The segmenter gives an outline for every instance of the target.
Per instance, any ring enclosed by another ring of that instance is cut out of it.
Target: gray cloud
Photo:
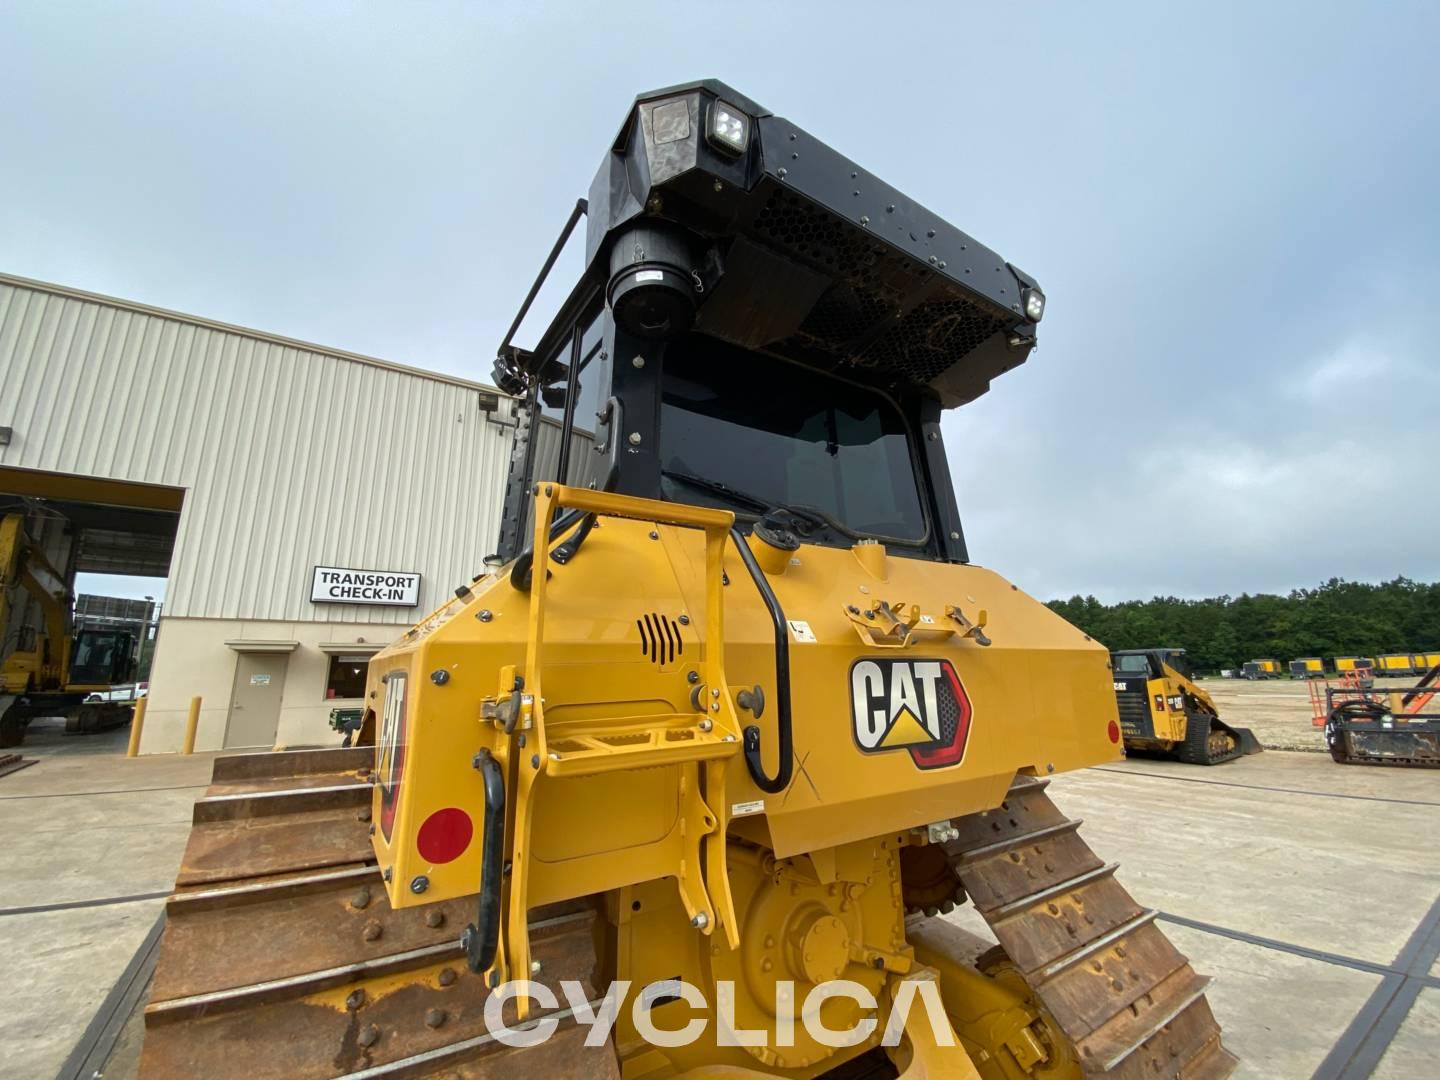
[[[628,4],[579,8],[533,5],[29,5],[0,10],[0,266],[7,270],[484,379],[494,348],[541,258],[636,90],[713,74],[804,125],[1039,277],[1050,298],[1040,351],[945,425],[972,554],[1042,596],[1094,591],[1105,598],[1291,588],[1330,576],[1440,578],[1431,465],[1435,437],[1440,221],[1436,200],[1440,94],[1429,49],[1440,28],[1440,10],[1429,4],[1211,4],[1186,12],[1157,4],[1073,5]]]

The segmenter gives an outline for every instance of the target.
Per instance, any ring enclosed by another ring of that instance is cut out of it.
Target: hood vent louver
[[[680,624],[665,615],[648,613],[635,621],[640,635],[641,652],[659,667],[674,663],[677,657],[683,655],[683,643]]]

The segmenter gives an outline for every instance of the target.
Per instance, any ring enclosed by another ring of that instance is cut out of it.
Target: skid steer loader
[[[1046,794],[1050,776],[1121,756],[1107,651],[967,553],[941,435],[942,410],[968,403],[1031,353],[1045,302],[1035,280],[798,127],[717,81],[645,93],[634,102],[541,274],[585,217],[585,270],[532,350],[503,343],[496,380],[521,401],[497,560],[371,661],[359,747],[218,759],[179,873],[148,1008],[143,1067],[147,1076],[746,1076],[1223,1077],[1233,1069],[1198,975]],[[967,902],[993,941],[942,917]]]
[[[1110,654],[1124,745],[1128,751],[1170,757],[1189,764],[1214,765],[1263,751],[1259,741],[1249,729],[1233,727],[1222,720],[1214,699],[1193,680],[1184,649],[1156,648],[1114,651]]]

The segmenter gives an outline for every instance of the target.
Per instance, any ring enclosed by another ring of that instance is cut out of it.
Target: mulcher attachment
[[[1011,789],[1000,808],[953,821],[961,836],[944,848],[966,892],[1037,999],[1071,1043],[1086,1075],[1120,1078],[1218,1078],[1228,1076],[1238,1062],[1221,1044],[1220,1031],[1204,994],[1210,978],[1198,975],[1155,923],[1157,912],[1140,906],[1114,877],[1115,864],[1104,864],[1078,835],[1079,820],[1067,819],[1044,794],[1048,781],[1022,778]]]

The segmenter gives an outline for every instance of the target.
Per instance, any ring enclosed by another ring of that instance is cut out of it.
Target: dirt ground
[[[1201,680],[1200,684],[1214,699],[1224,720],[1233,726],[1250,728],[1265,748],[1322,752],[1326,750],[1322,730],[1312,725],[1312,711],[1307,681],[1286,679],[1258,681],[1210,678]],[[1399,688],[1412,686],[1416,680],[1400,678],[1382,678],[1375,681],[1379,687],[1393,686]],[[1323,694],[1324,680],[1314,680]]]

